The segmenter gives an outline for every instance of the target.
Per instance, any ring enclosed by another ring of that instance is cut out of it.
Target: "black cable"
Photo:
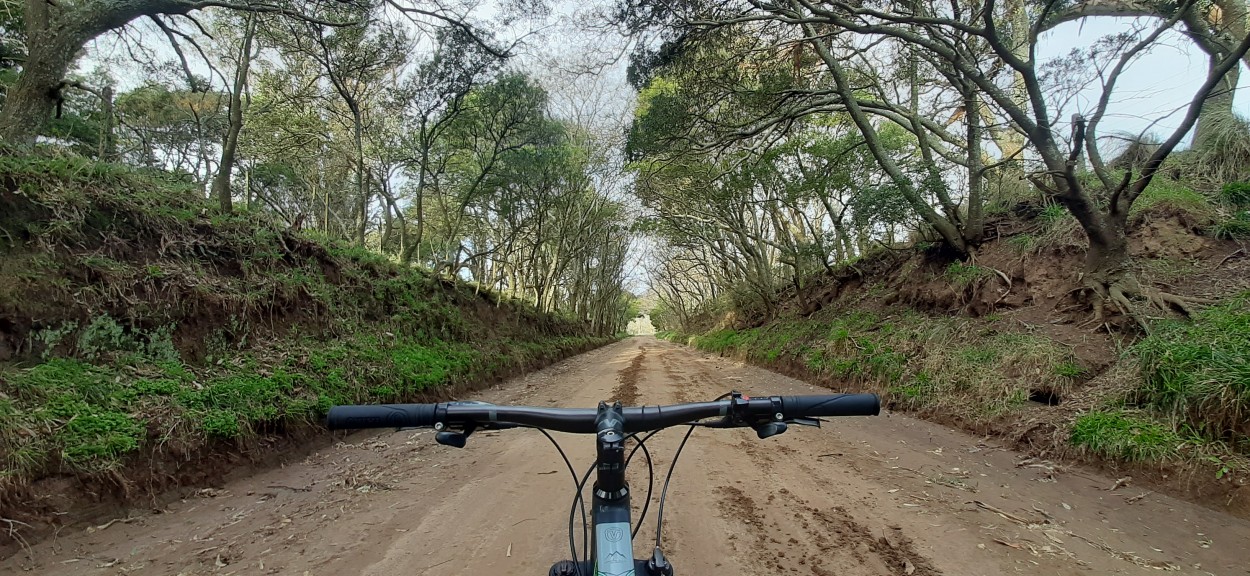
[[[645,439],[639,439],[636,433],[629,436],[634,438],[637,443],[628,456],[625,461],[625,468],[628,469],[629,464],[635,452],[640,448],[642,449],[647,461],[648,471],[648,489],[646,498],[638,520],[631,533],[631,540],[635,538],[643,523],[649,508],[649,504],[653,493],[654,475],[653,461],[648,449],[645,447]],[[653,432],[646,437],[648,438],[657,431],[653,431]]]
[[[663,513],[667,492],[671,478],[677,462],[683,449],[694,430],[696,426],[690,425],[674,456],[662,490],[657,513],[657,525],[656,542],[655,546],[659,548],[661,544]]]
[[[578,477],[568,457],[556,440],[544,429],[534,427],[550,440],[561,456],[565,463],[567,468],[571,475],[577,493],[580,495],[582,484],[579,484]],[[580,502],[580,509],[583,528],[583,545],[585,545],[588,524],[587,519],[584,499],[579,498],[575,500],[575,506]],[[573,562],[577,562],[576,551],[571,541],[571,550]],[[573,519],[571,510],[570,519],[570,537],[572,541]]]
[[[576,486],[578,482],[578,478],[568,457],[556,440],[544,429],[533,427],[543,434],[553,445],[558,451],[571,475],[573,483]],[[585,516],[584,505],[582,513],[584,518]]]
[[[583,516],[583,561],[588,560],[588,526],[584,514],[584,500],[582,497],[582,492],[587,481],[592,472],[596,469],[597,463],[597,458],[596,462],[591,465],[581,479],[576,488],[577,492],[570,510],[568,529],[571,558],[576,566],[576,575],[580,576],[581,569],[576,550],[574,527],[575,521],[575,513],[578,508],[579,503],[582,504]]]

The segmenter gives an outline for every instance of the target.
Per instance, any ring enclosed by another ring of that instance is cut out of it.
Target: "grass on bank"
[[[683,339],[697,348],[713,353],[740,355],[766,365],[783,363],[798,364],[816,379],[844,381],[881,392],[887,402],[916,410],[942,410],[971,418],[991,418],[1035,400],[1059,401],[1087,371],[1069,350],[1041,336],[1013,331],[1000,331],[959,319],[930,317],[911,312],[886,316],[860,311],[837,315],[820,315],[810,320],[784,320],[765,327],[743,330],[725,329]],[[682,341],[682,335],[667,333],[660,336]]]
[[[694,336],[663,332],[662,336],[709,352],[739,356],[765,365],[798,364],[813,378],[852,388],[874,390],[896,407],[943,414],[976,424],[1043,403],[1061,402],[1091,375],[1070,350],[1039,334],[995,329],[992,322],[955,318],[933,318],[910,312],[888,315],[857,311],[833,315],[817,315],[811,320],[783,320],[764,327],[745,330],[725,329]],[[1124,351],[1139,368],[1131,375],[1136,383],[1125,395],[1103,398],[1102,404],[1074,419],[1068,434],[1073,445],[1111,460],[1139,463],[1191,459],[1210,460],[1221,476],[1243,465],[1250,453],[1250,293],[1244,293],[1202,310],[1189,321],[1166,320],[1155,323],[1150,335]]]
[[[106,351],[98,358],[112,361],[95,363],[73,358],[53,358],[31,368],[6,370],[0,377],[0,449],[5,455],[4,476],[29,479],[49,470],[96,472],[116,467],[125,456],[147,446],[198,446],[214,439],[240,439],[317,420],[334,404],[412,401],[447,386],[470,382],[517,370],[605,340],[575,336],[543,338],[527,341],[501,341],[487,347],[432,340],[423,341],[363,333],[331,342],[307,338],[269,343],[259,349],[228,355],[231,359],[201,367],[129,352],[118,354]]]
[[[170,174],[75,159],[0,155],[0,296],[9,361],[0,367],[0,487],[58,472],[94,473],[118,468],[131,456],[153,450],[190,453],[218,440],[237,441],[319,419],[329,405],[338,403],[410,401],[439,394],[440,388],[510,374],[609,339],[589,337],[581,325],[391,261],[361,247],[290,230],[260,214],[217,215],[191,187]]]

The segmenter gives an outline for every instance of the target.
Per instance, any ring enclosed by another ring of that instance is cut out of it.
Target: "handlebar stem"
[[[608,501],[614,501],[628,496],[628,488],[625,479],[624,440],[624,418],[621,404],[618,402],[609,407],[605,402],[600,402],[596,419],[597,449],[597,476],[594,486],[595,496]]]

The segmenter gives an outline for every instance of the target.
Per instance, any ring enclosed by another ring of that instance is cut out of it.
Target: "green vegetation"
[[[1217,238],[1221,239],[1232,240],[1250,237],[1250,210],[1241,210],[1228,217],[1221,220],[1214,225],[1211,230],[1211,234]]]
[[[738,330],[725,328],[697,336],[665,331],[661,337],[721,355],[732,355],[764,366],[796,368],[836,389],[879,392],[888,405],[959,420],[970,426],[986,426],[1037,408],[1037,403],[1062,404],[1094,373],[1068,349],[1040,333],[1016,330],[989,317],[981,321],[949,317],[931,317],[908,311],[885,315],[861,310],[837,312],[825,310],[805,319],[782,319],[760,327]],[[1246,467],[1250,453],[1250,431],[1244,425],[1250,418],[1250,292],[1199,311],[1191,320],[1156,321],[1149,335],[1130,347],[1113,377],[1123,383],[1115,394],[1103,397],[1094,409],[1065,422],[1072,445],[1099,458],[1134,463],[1189,460],[1221,477]],[[952,276],[958,278],[969,267],[961,266]]]
[[[302,340],[285,342],[262,353],[241,353],[228,362],[199,367],[140,355],[128,355],[125,359],[98,365],[74,358],[54,358],[28,369],[11,369],[5,372],[0,416],[0,445],[8,454],[7,473],[29,479],[58,464],[70,471],[93,472],[118,466],[126,454],[174,440],[201,444],[211,438],[241,439],[276,427],[315,422],[333,404],[406,401],[437,393],[438,388],[457,383],[470,383],[521,370],[567,351],[581,350],[603,340],[574,336],[502,343],[478,347],[465,344],[359,335],[332,341]]]
[[[1144,406],[1154,408],[1168,418],[1208,439],[1229,442],[1243,452],[1250,452],[1250,438],[1244,424],[1250,417],[1250,292],[1199,312],[1191,322],[1167,320],[1156,323],[1151,334],[1133,347],[1133,351],[1140,359],[1144,384],[1134,400]]]
[[[843,383],[850,389],[873,389],[883,394],[886,402],[918,410],[938,410],[972,419],[990,418],[1025,405],[1034,390],[1043,390],[1061,399],[1087,371],[1069,350],[1044,337],[1027,333],[983,330],[964,320],[946,317],[929,317],[911,312],[887,316],[861,311],[818,315],[810,319],[782,320],[763,327],[744,330],[724,329],[689,338],[689,342],[701,350],[724,355],[734,355],[765,365],[798,364],[819,379]],[[680,343],[686,338],[675,333],[666,333],[661,336]]]
[[[948,280],[954,285],[962,287],[970,285],[981,279],[989,276],[992,272],[990,269],[972,264],[966,264],[962,262],[953,262],[946,268],[945,275]]]
[[[1,213],[0,300],[16,303],[7,313],[24,332],[0,333],[16,356],[0,366],[0,457],[4,462],[3,479],[20,484],[53,472],[98,473],[123,467],[131,456],[172,449],[182,452],[210,447],[214,441],[245,442],[257,435],[316,423],[333,404],[410,401],[440,397],[447,386],[467,386],[513,374],[610,340],[611,335],[593,336],[587,326],[419,269],[399,265],[367,249],[326,238],[291,233],[258,214],[210,215],[197,195],[185,195],[159,175],[74,158],[0,157],[0,171],[12,185],[0,198],[11,210]]]
[[[1129,462],[1153,462],[1174,456],[1183,443],[1179,436],[1164,424],[1143,418],[1140,414],[1123,411],[1102,412],[1098,411],[1088,413],[1078,418],[1072,427],[1071,442],[1075,445],[1107,458]]]
[[[1250,207],[1250,182],[1231,182],[1224,185],[1221,189],[1219,195],[1220,201],[1226,205],[1233,208],[1245,208]]]
[[[1216,207],[1209,198],[1185,183],[1166,178],[1155,178],[1143,192],[1130,210],[1130,214],[1135,215],[1166,209],[1183,211],[1200,221],[1213,221],[1216,216]]]

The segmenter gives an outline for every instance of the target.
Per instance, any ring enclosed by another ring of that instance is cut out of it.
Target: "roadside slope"
[[[801,293],[791,288],[783,295],[782,312],[770,321],[742,311],[706,315],[686,334],[668,332],[663,336],[711,352],[740,359],[837,390],[871,390],[880,393],[891,407],[982,434],[994,434],[1039,456],[1083,461],[1240,515],[1250,515],[1250,423],[1250,259],[1246,245],[1220,231],[1217,208],[1192,191],[1188,195],[1151,197],[1135,215],[1130,243],[1138,277],[1146,284],[1172,286],[1176,292],[1211,302],[1183,321],[1156,309],[1143,318],[1151,332],[1144,335],[1129,316],[1116,317],[1113,325],[1093,325],[1090,310],[1073,299],[1085,247],[1077,226],[1063,210],[1021,208],[1023,216],[1007,215],[991,223],[992,238],[966,261],[956,261],[932,247],[879,252],[805,282]]]
[[[365,250],[321,238],[314,232],[285,228],[257,214],[215,215],[201,197],[170,175],[77,159],[0,155],[0,438],[0,517],[11,522],[0,536],[0,554],[13,551],[67,524],[105,514],[116,506],[148,501],[169,489],[215,481],[323,433],[315,423],[331,404],[437,399],[524,372],[610,341],[580,325],[419,270],[400,266]]]

